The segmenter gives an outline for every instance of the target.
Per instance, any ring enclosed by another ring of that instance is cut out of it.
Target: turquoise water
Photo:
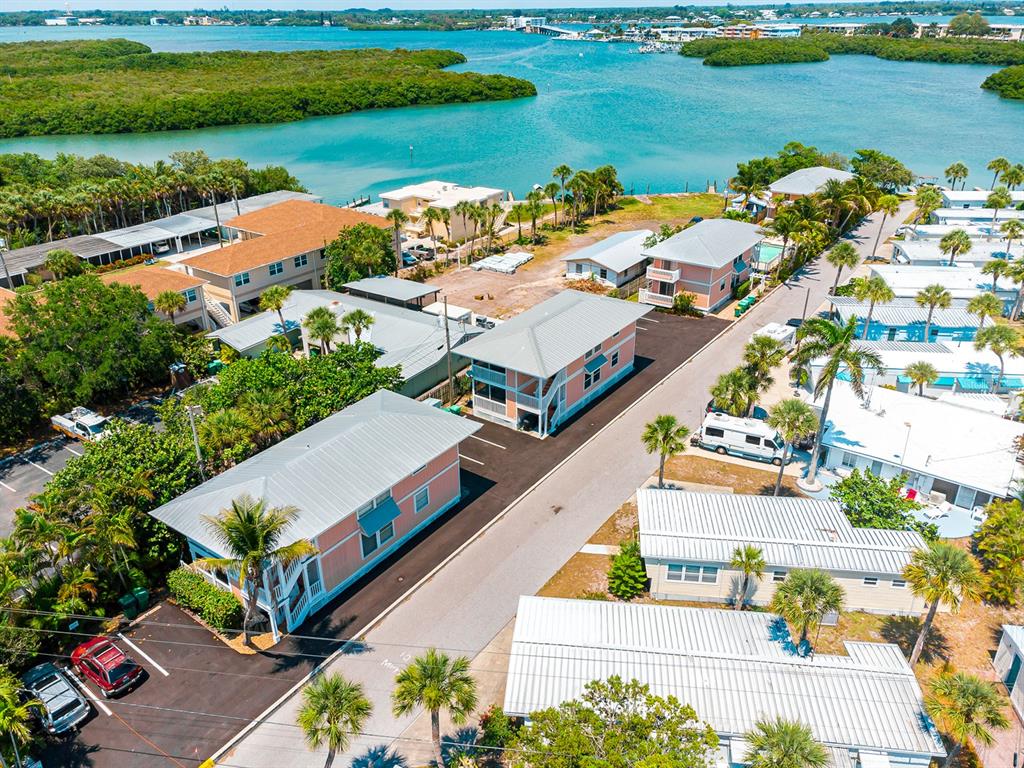
[[[554,165],[564,162],[575,168],[614,163],[627,190],[654,192],[697,188],[732,175],[737,161],[776,151],[791,139],[849,154],[859,147],[875,147],[899,157],[920,175],[939,175],[951,161],[962,160],[974,171],[968,183],[988,184],[984,164],[999,154],[1024,161],[1024,102],[1004,101],[978,87],[992,67],[890,62],[867,57],[838,57],[824,63],[723,69],[706,68],[697,60],[671,55],[636,55],[633,46],[562,41],[508,32],[351,32],[337,28],[190,28],[109,27],[103,28],[0,28],[0,42],[41,38],[128,37],[162,50],[347,48],[354,47],[453,48],[468,56],[464,69],[525,77],[538,85],[538,97],[511,102],[377,111],[268,126],[248,126],[155,134],[88,137],[45,137],[0,141],[0,151],[106,153],[135,161],[152,161],[176,150],[202,148],[214,156],[240,156],[255,164],[283,163],[310,188],[334,203],[430,177],[507,188],[522,196],[533,183],[545,183]]]

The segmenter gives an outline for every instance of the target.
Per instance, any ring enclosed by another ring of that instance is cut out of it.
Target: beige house
[[[768,605],[776,588],[793,569],[821,569],[831,574],[845,591],[844,609],[891,615],[919,615],[928,608],[924,601],[913,594],[901,573],[915,551],[927,545],[917,532],[852,527],[837,502],[813,499],[731,494],[700,493],[674,490],[640,489],[637,494],[641,551],[651,583],[650,592],[656,599],[722,603],[734,603],[743,584],[743,573],[729,565],[735,551],[744,544],[760,548],[766,566],[763,574],[743,597],[745,603]]]
[[[221,327],[237,322],[245,315],[258,311],[259,296],[270,286],[280,284],[299,289],[317,289],[322,287],[325,247],[345,228],[360,223],[369,223],[386,229],[389,225],[385,219],[353,210],[301,200],[286,201],[230,220],[223,226],[236,232],[240,239],[232,244],[193,257],[180,262],[188,274],[207,281],[206,294],[212,305],[211,314]]]
[[[445,224],[441,221],[433,225],[435,237],[459,241],[469,237],[473,230],[473,221],[465,220],[453,210],[461,201],[483,206],[503,203],[507,196],[503,190],[476,186],[464,186],[449,182],[435,180],[406,186],[380,195],[384,215],[391,210],[401,210],[410,218],[405,228],[409,234],[420,237],[431,237],[430,223],[422,217],[428,207],[448,212],[450,235],[446,232]]]
[[[107,284],[117,283],[136,287],[150,300],[150,307],[157,315],[170,319],[166,314],[154,310],[153,303],[162,292],[171,291],[181,293],[185,300],[185,307],[175,314],[173,320],[176,325],[193,325],[204,330],[210,330],[214,327],[209,317],[205,301],[205,280],[184,272],[159,266],[147,266],[141,268],[103,274],[100,279]]]

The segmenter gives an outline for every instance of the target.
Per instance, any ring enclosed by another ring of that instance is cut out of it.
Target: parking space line
[[[30,460],[25,460],[30,464],[31,464],[42,471],[48,475],[53,476],[53,472],[40,465],[35,462]]]
[[[2,486],[12,492],[17,493],[17,490],[12,487],[4,482],[0,480],[0,486]]]
[[[490,445],[498,448],[503,450],[507,447],[483,438],[479,437],[475,435],[470,435],[470,439],[471,438]]]
[[[100,698],[93,694],[91,690],[74,673],[69,671],[68,677],[84,694],[88,698],[105,714],[109,717],[113,715],[112,711]]]
[[[147,661],[160,672],[163,676],[168,677],[169,673],[160,665],[133,642],[119,632],[118,637]]]
[[[652,318],[645,316],[644,317],[640,319],[644,322],[648,322],[661,323],[662,321]]]
[[[82,452],[74,450],[69,446],[64,446],[65,449],[73,454],[77,456],[83,456]]]
[[[482,466],[485,465],[484,462],[478,460],[460,453],[460,459],[467,460],[473,462]]]

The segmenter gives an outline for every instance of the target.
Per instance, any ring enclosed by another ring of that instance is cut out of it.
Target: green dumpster
[[[136,587],[130,592],[136,602],[139,612],[144,611],[149,606],[149,593],[147,589],[143,587]]]
[[[127,594],[120,597],[118,601],[121,610],[125,617],[129,619],[134,619],[139,613],[138,604],[134,595],[132,594]]]
[[[744,311],[743,307],[737,306],[734,310],[734,317],[741,317]]]
[[[462,405],[452,405],[448,407],[447,406],[446,410],[456,415],[460,414],[462,410]]]

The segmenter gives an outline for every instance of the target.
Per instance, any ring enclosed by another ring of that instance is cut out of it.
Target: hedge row
[[[168,585],[171,595],[181,606],[197,614],[206,622],[215,628],[220,630],[240,628],[243,616],[242,604],[235,595],[212,584],[199,574],[187,567],[180,567],[168,575]]]

